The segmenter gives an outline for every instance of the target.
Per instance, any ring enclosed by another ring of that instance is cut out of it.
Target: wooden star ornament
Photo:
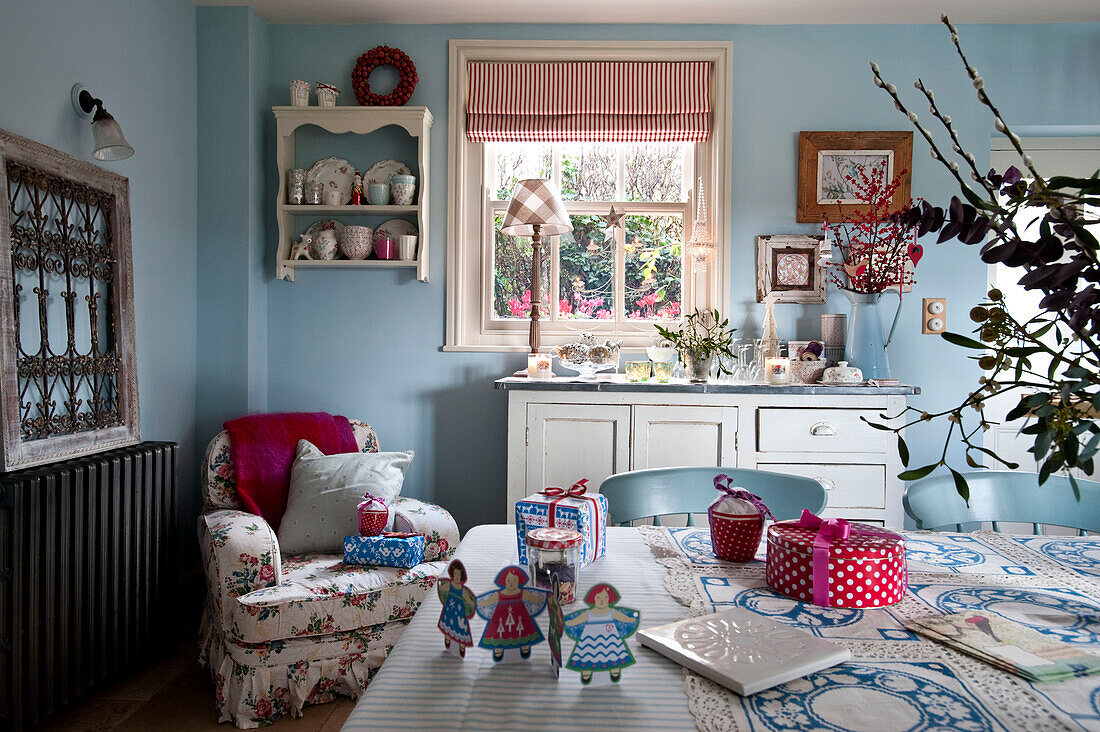
[[[609,213],[601,217],[605,223],[605,232],[609,234],[616,228],[623,228],[624,211],[612,205]]]

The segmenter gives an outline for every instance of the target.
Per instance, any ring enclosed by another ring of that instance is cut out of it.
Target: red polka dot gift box
[[[714,479],[714,486],[721,494],[708,508],[712,551],[718,559],[734,562],[749,562],[753,560],[762,539],[765,516],[771,516],[770,511],[760,498],[746,490],[731,485],[731,477],[719,473]]]
[[[877,608],[892,605],[901,600],[907,588],[907,569],[904,536],[878,527],[837,519],[823,519],[804,509],[801,519],[772,524],[768,530],[766,581],[770,587],[795,599],[822,606],[852,608]]]

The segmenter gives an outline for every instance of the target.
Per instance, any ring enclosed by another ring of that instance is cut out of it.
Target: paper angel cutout
[[[467,575],[463,562],[456,559],[449,564],[446,577],[440,577],[437,583],[437,592],[443,607],[437,626],[444,636],[445,647],[453,653],[457,649],[458,656],[464,658],[466,647],[472,646],[472,637],[469,620],[475,613],[477,600],[472,591],[465,586]]]
[[[590,608],[572,613],[565,617],[564,628],[566,634],[577,641],[565,667],[580,672],[582,684],[587,685],[591,683],[595,672],[607,670],[612,683],[619,682],[623,669],[634,664],[635,660],[624,639],[636,632],[640,622],[640,613],[635,609],[614,607],[621,597],[612,585],[601,583],[591,588],[583,600]]]
[[[551,663],[555,678],[559,675],[562,664],[561,639],[563,633],[564,619],[560,598],[560,579],[554,575],[552,582],[552,589],[549,595],[548,602],[549,631],[548,636],[548,642],[551,652]]]
[[[530,657],[532,646],[542,641],[544,637],[534,618],[546,608],[548,591],[525,587],[530,577],[519,566],[508,566],[501,570],[494,582],[501,590],[492,590],[477,597],[477,613],[488,621],[478,646],[493,650],[494,662],[505,660],[505,651],[519,650],[521,658]],[[517,660],[510,653],[508,661]]]

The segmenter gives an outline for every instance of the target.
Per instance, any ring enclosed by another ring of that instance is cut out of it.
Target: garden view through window
[[[492,222],[493,261],[492,320],[501,321],[528,319],[531,307],[531,238],[508,236],[499,232],[515,182],[528,177],[550,178],[558,185],[574,228],[572,233],[543,240],[541,266],[542,318],[555,323],[586,322],[590,326],[615,329],[633,322],[679,320],[685,295],[684,256],[685,221],[691,219],[692,144],[675,143],[504,143],[486,145],[487,181],[491,181],[488,221]],[[612,206],[624,213],[619,227],[608,227],[607,216]]]

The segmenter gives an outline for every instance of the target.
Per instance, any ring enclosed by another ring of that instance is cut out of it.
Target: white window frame
[[[693,179],[702,175],[707,198],[708,228],[717,245],[702,272],[694,272],[690,258],[685,256],[682,312],[715,308],[728,313],[728,276],[731,194],[732,44],[720,42],[623,42],[451,40],[449,52],[447,304],[447,329],[445,351],[528,351],[528,320],[493,321],[491,317],[491,276],[492,242],[486,220],[493,181],[485,161],[485,144],[470,142],[466,135],[466,100],[469,62],[623,61],[701,61],[711,63],[711,128],[709,141],[694,144]],[[548,318],[540,322],[543,347],[573,341],[582,330],[611,334],[605,321],[573,320],[552,321]],[[630,322],[614,333],[628,349],[639,349],[651,343],[654,329]],[[684,222],[685,249],[690,236],[696,205],[696,185],[690,184],[686,204],[643,204],[657,213],[668,205],[693,213]],[[556,236],[549,245],[556,256]]]

